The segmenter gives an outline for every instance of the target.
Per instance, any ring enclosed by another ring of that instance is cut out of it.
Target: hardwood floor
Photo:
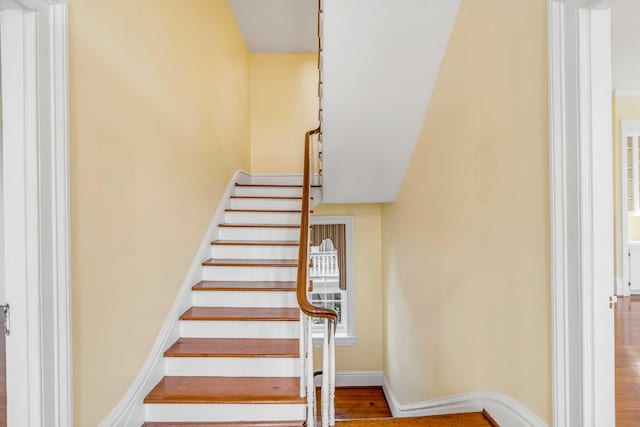
[[[375,418],[392,417],[391,413],[385,397],[381,387],[337,387],[335,399],[336,415],[336,419]],[[318,411],[320,413],[321,402],[320,402],[321,392],[319,388],[316,391],[316,396]]]
[[[482,413],[479,412],[475,413],[470,413],[450,415],[445,415],[425,417],[409,418],[370,419],[366,420],[346,420],[336,422],[341,427],[365,427],[369,426],[384,427],[492,427],[492,425],[485,417]]]
[[[640,295],[624,298],[620,298],[615,310],[616,374],[616,426],[623,427],[640,426]]]
[[[494,425],[487,419],[483,413],[474,413],[412,418],[393,418],[382,389],[382,387],[340,387],[336,388],[335,404],[336,408],[336,420],[339,425],[345,427],[352,426],[356,427],[372,425],[383,427],[393,427],[404,426],[408,427],[421,426],[444,427],[490,427]],[[316,393],[318,408],[320,407],[320,389],[316,389]]]

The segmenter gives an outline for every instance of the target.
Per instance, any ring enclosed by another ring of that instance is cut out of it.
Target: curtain
[[[346,225],[344,224],[313,224],[311,236],[312,245],[319,246],[323,240],[328,238],[332,240],[335,247],[338,253],[338,265],[340,272],[340,278],[339,285],[341,290],[346,290]]]

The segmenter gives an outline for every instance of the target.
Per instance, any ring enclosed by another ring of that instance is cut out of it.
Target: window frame
[[[355,289],[354,272],[355,268],[354,257],[354,216],[311,215],[310,220],[310,225],[327,224],[345,224],[346,253],[346,292],[344,292],[345,299],[342,303],[342,327],[337,328],[336,333],[336,346],[351,346],[356,345],[357,339],[355,332]],[[322,335],[320,326],[313,331],[313,342],[315,347],[322,346]]]

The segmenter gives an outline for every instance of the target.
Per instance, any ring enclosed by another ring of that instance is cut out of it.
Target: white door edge
[[[5,217],[5,229],[12,229],[12,236],[6,235],[7,247],[15,247],[17,240],[24,242],[24,249],[5,256],[5,261],[21,267],[6,271],[7,299],[11,306],[11,334],[7,340],[8,424],[29,427],[42,425],[60,427],[73,425],[73,411],[71,345],[70,258],[69,233],[68,50],[66,1],[48,2],[44,0],[16,0],[25,9],[2,12],[3,67],[12,64],[21,69],[22,85],[8,84],[17,77],[3,74],[3,87],[14,92],[7,94],[25,106],[9,113],[5,108],[5,129],[13,123],[21,123],[23,135],[4,133],[4,150],[6,165],[14,165],[4,170],[5,182],[11,182],[11,191],[5,195],[5,206],[10,206]],[[25,141],[21,144],[8,144],[9,137],[16,141]],[[7,98],[3,92],[3,102],[6,106]]]
[[[593,38],[592,8],[607,12],[608,2],[573,0],[548,0],[549,14],[550,148],[551,215],[551,262],[552,364],[553,426],[571,426],[614,425],[615,414],[613,393],[614,371],[605,353],[613,351],[613,328],[608,328],[602,320],[603,304],[601,290],[598,285],[612,260],[602,259],[595,244],[609,238],[602,232],[606,219],[596,206],[611,188],[607,189],[593,179],[602,176],[603,167],[611,167],[599,163],[594,147],[591,143],[601,130],[587,125],[587,117],[597,111],[598,103],[592,103],[594,96],[601,96],[603,87],[593,87],[593,72],[602,73],[593,63],[591,56],[594,48],[602,49],[602,41]],[[612,289],[613,274],[602,284]],[[600,17],[596,16],[597,26],[601,24]]]

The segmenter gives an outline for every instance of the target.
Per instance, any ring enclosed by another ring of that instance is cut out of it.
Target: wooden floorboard
[[[268,321],[298,321],[300,313],[299,308],[282,308],[260,307],[253,308],[249,307],[192,307],[181,316],[179,320],[200,320],[204,321],[217,320]]]
[[[391,427],[403,426],[414,427],[422,426],[437,427],[491,427],[491,425],[481,412],[476,413],[472,413],[449,415],[430,416],[426,417],[405,418],[370,419],[337,421],[337,425],[344,427],[388,426]]]
[[[615,315],[616,368],[615,372],[616,380],[616,427],[635,427],[640,426],[640,296],[620,298],[616,306]]]
[[[211,243],[212,245],[219,246],[290,246],[295,247],[299,246],[299,241],[240,241],[220,240],[216,240]]]
[[[343,427],[352,426],[398,426],[469,427],[492,427],[491,422],[481,413],[460,414],[410,418],[393,418],[389,407],[381,387],[337,387],[335,400],[336,410],[336,419],[338,424]],[[316,391],[318,410],[320,414],[320,391],[319,387]]]
[[[165,377],[147,396],[144,402],[149,404],[174,403],[236,403],[241,404],[256,403],[260,404],[267,403],[290,403],[295,404],[304,403],[305,399],[299,396],[300,382],[299,377]]]
[[[254,281],[202,281],[192,287],[194,291],[296,291],[296,282],[291,281],[287,282],[277,281],[262,282]]]
[[[290,229],[300,228],[300,224],[245,224],[227,223],[219,224],[219,227],[226,228],[292,228]]]
[[[293,260],[271,259],[215,259],[211,258],[202,263],[203,266],[213,266],[211,267],[220,266],[245,267],[297,267],[298,260],[291,259]]]
[[[186,422],[148,422],[142,425],[145,427],[304,427],[304,421],[272,421],[270,422],[201,422],[192,423]]]
[[[287,358],[295,358],[299,357],[299,339],[253,339],[247,338],[243,339],[233,338],[179,338],[164,354],[165,357],[212,357]]]
[[[391,417],[391,413],[383,392],[381,387],[337,387],[335,397],[336,419],[373,418]],[[316,391],[316,396],[318,411],[320,415],[321,403],[320,405],[321,391],[318,387]]]

